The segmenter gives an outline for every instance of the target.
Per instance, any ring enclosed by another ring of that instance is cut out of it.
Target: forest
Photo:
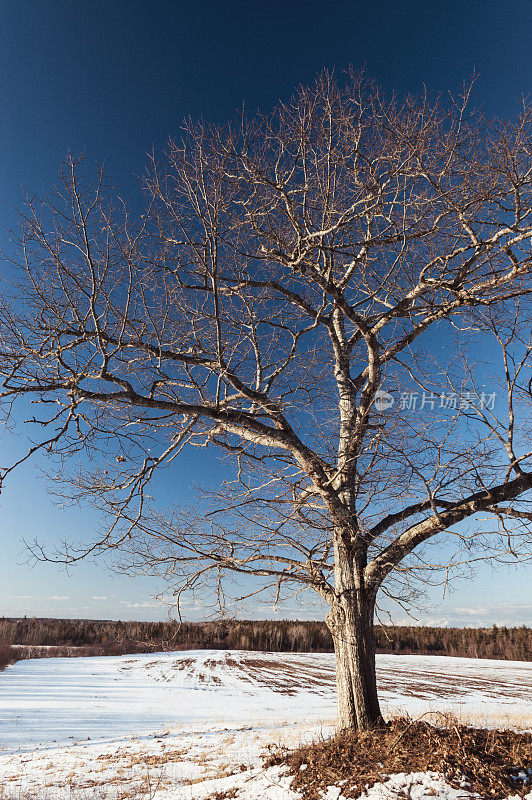
[[[330,652],[333,648],[331,636],[324,622],[288,620],[275,621],[225,620],[202,622],[157,622],[0,617],[0,666],[22,658],[52,656],[111,655],[162,650],[203,649],[236,649],[266,651]],[[379,625],[376,628],[377,652],[395,654],[422,654],[532,661],[532,629],[527,627],[455,628]]]

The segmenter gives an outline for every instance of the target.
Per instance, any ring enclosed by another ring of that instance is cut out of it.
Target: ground
[[[298,799],[282,766],[263,767],[263,757],[269,748],[284,744],[291,747],[333,733],[335,708],[334,666],[332,655],[211,651],[185,651],[176,653],[90,658],[39,659],[17,662],[0,675],[0,799],[89,800],[136,798],[150,800],[199,800],[228,797],[275,800]],[[379,690],[386,713],[407,713],[416,716],[430,712],[451,712],[464,721],[490,727],[532,728],[532,663],[439,657],[382,655],[378,657]],[[453,789],[437,774],[415,773],[391,776],[367,792],[370,799],[429,797],[456,800],[470,796],[465,789]],[[341,797],[341,785],[328,788],[327,800]]]

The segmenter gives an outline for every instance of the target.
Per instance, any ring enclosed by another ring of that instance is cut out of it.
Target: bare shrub
[[[0,672],[7,666],[15,662],[18,658],[17,649],[12,647],[10,643],[0,641]]]

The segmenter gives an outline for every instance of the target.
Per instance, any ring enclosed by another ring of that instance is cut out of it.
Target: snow
[[[462,798],[475,796],[464,788],[456,789],[449,785],[440,774],[428,771],[429,772],[399,773],[391,776],[386,780],[370,788],[362,797],[366,800],[389,800],[393,798],[403,798],[407,797],[411,800],[417,800],[431,796],[436,796],[442,800],[458,800]]]
[[[290,777],[279,767],[263,769],[262,756],[269,745],[284,744],[291,747],[334,730],[335,700],[334,666],[331,654],[262,653],[238,651],[184,651],[131,656],[37,659],[17,662],[0,674],[0,797],[9,800],[23,792],[40,800],[119,798],[126,788],[156,800],[203,800],[218,792],[235,789],[242,798],[290,799],[300,797],[290,789]],[[423,656],[379,656],[377,660],[380,693],[385,710],[415,714],[452,711],[465,720],[503,726],[531,727],[532,720],[532,667],[530,663]],[[390,777],[367,791],[368,800],[428,796],[450,800],[468,797],[468,791],[452,789],[441,777],[427,773]],[[331,787],[326,800],[340,800],[340,787]]]
[[[409,800],[423,800],[423,798],[431,798],[438,800],[466,800],[466,798],[479,798],[478,794],[468,791],[465,787],[455,788],[448,783],[443,776],[435,772],[427,771],[428,772],[398,773],[384,778],[382,782],[376,784],[361,795],[360,800]],[[340,787],[329,787],[327,793],[323,796],[323,800],[344,800]],[[525,796],[525,800],[532,800],[532,792]],[[514,800],[521,800],[516,795]]]

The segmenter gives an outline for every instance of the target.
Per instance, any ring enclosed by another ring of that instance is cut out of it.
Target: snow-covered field
[[[335,710],[334,664],[332,655],[211,651],[187,651],[146,655],[89,658],[37,659],[18,662],[0,674],[0,798],[121,798],[137,796],[153,800],[199,800],[236,787],[243,798],[296,798],[279,768],[261,769],[261,756],[269,745],[282,743],[291,746],[333,730]],[[451,711],[465,720],[485,725],[532,728],[532,663],[438,657],[381,655],[377,657],[380,693],[385,711],[417,715],[430,711]],[[423,776],[395,778],[398,789],[388,786],[386,797],[404,796],[404,782],[411,784],[411,797],[467,797],[467,793],[439,787]]]

